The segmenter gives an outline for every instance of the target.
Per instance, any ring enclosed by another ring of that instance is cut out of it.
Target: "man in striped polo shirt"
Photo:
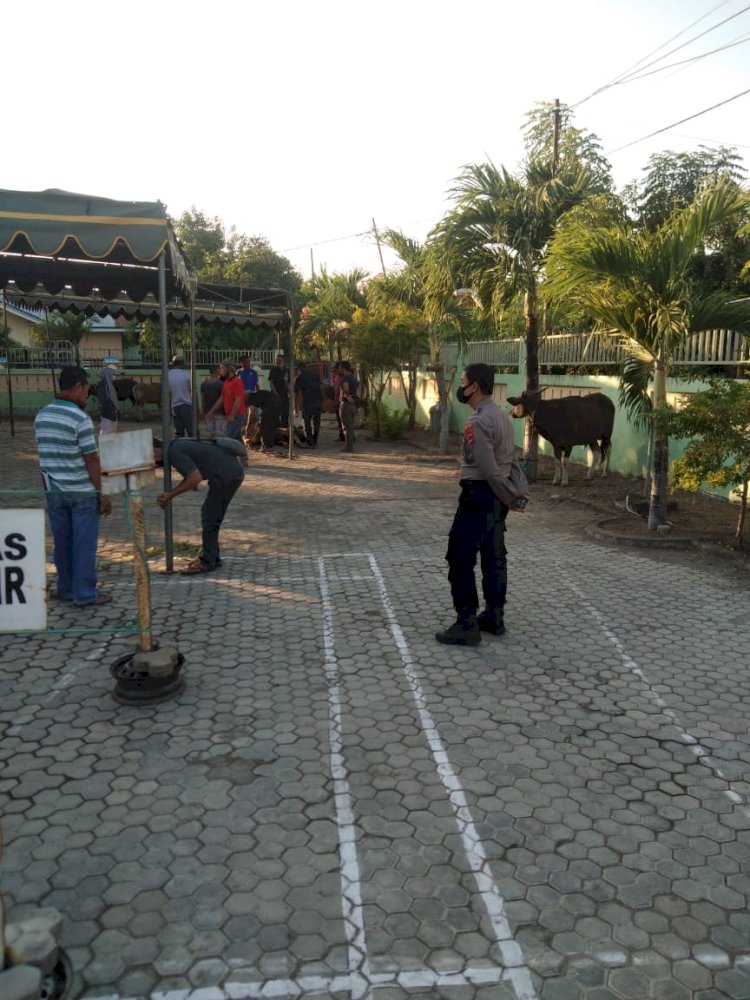
[[[59,393],[54,401],[40,410],[35,419],[35,433],[42,477],[46,493],[48,515],[54,542],[54,559],[57,571],[57,598],[81,606],[96,606],[110,603],[110,595],[97,592],[96,555],[100,514],[107,515],[112,511],[110,498],[101,494],[101,467],[95,440],[93,422],[85,411],[89,387],[88,375],[81,367],[65,366],[59,374]]]

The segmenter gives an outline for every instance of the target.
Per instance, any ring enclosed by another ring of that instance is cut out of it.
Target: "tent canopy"
[[[78,297],[99,300],[125,296],[135,303],[158,294],[158,261],[164,253],[167,297],[188,301],[192,295],[195,283],[187,261],[181,251],[164,206],[160,203],[116,201],[52,189],[41,192],[0,191],[0,286],[11,292],[30,292],[40,285],[53,296],[68,291]]]

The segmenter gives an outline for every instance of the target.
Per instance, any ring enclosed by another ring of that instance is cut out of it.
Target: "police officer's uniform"
[[[462,445],[460,471],[461,494],[449,537],[446,559],[449,565],[449,578],[453,601],[460,621],[473,619],[479,606],[474,572],[477,551],[480,555],[485,612],[482,617],[489,626],[485,630],[500,634],[503,630],[503,614],[507,585],[507,565],[504,538],[506,515],[515,495],[509,490],[508,479],[514,454],[513,428],[510,419],[489,396],[481,400],[465,424]],[[442,641],[451,641],[442,633],[437,636]]]

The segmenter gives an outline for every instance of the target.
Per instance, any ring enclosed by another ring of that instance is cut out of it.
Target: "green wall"
[[[541,386],[580,389],[595,389],[610,397],[616,408],[610,468],[622,474],[645,477],[648,458],[648,428],[637,428],[630,422],[626,413],[619,403],[619,380],[617,376],[595,375],[542,375],[540,379]],[[460,368],[452,376],[449,393],[450,430],[459,434],[471,411],[469,406],[458,403],[455,396],[460,374]],[[520,394],[526,386],[526,376],[516,373],[500,373],[495,375],[495,387],[504,386],[504,399]],[[691,394],[707,388],[707,383],[697,380],[685,380],[669,378],[667,388],[668,394]],[[419,372],[417,421],[425,426],[430,424],[429,410],[421,398],[421,380],[431,377],[425,372]],[[576,463],[590,464],[592,456],[589,449],[580,446],[573,449],[571,460]],[[670,460],[682,456],[687,442],[683,439],[671,438],[670,443]],[[404,398],[386,396],[384,401],[394,410],[405,409]],[[514,420],[516,445],[523,445],[524,421]],[[539,437],[539,453],[552,456],[552,446]]]

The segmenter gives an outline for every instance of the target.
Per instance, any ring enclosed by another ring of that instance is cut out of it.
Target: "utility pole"
[[[311,246],[310,251],[311,274],[311,278],[314,279],[315,275],[314,256],[313,248]]]
[[[555,103],[552,115],[552,126],[553,130],[552,143],[552,173],[553,177],[556,175],[558,163],[559,151],[560,111],[560,104],[559,99],[555,99]]]
[[[374,217],[373,217],[372,221],[373,225],[373,230],[375,237],[378,249],[381,265],[382,273],[385,278],[386,276],[386,271],[384,263],[380,241],[378,232]]]

